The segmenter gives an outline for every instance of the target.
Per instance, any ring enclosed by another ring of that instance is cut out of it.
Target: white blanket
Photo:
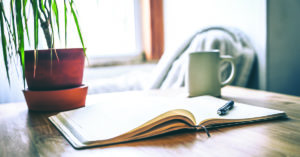
[[[232,84],[239,86],[246,86],[248,81],[249,76],[252,68],[255,56],[255,50],[247,36],[239,30],[234,28],[222,27],[209,27],[203,29],[196,33],[178,48],[177,51],[166,51],[158,63],[149,82],[145,83],[143,89],[155,89],[176,88],[184,85],[184,76],[186,72],[185,64],[187,63],[187,54],[190,52],[201,51],[205,51],[209,50],[216,49],[220,50],[221,55],[230,55],[234,58],[236,65],[236,76]],[[221,66],[222,75],[222,79],[225,80],[228,76],[230,72],[230,68],[229,64],[225,64]]]

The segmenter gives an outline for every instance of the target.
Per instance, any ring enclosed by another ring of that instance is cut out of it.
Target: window
[[[80,25],[85,43],[87,48],[87,54],[89,59],[107,57],[131,56],[135,56],[140,54],[142,50],[141,45],[140,21],[139,4],[139,0],[104,0],[84,1],[82,0],[75,3],[78,13]],[[76,33],[69,33],[72,31],[76,31],[75,25],[69,25],[68,40],[68,47],[77,47],[81,44]],[[74,22],[71,19],[70,22]]]

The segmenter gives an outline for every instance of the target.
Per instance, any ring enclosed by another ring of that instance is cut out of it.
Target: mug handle
[[[221,59],[220,66],[221,64],[221,63],[226,62],[230,62],[232,69],[231,67],[231,71],[230,75],[225,81],[221,82],[221,87],[225,87],[223,86],[230,84],[234,79],[236,71],[236,67],[234,62],[232,56],[224,55],[219,57],[221,58]],[[220,79],[221,81],[221,78]]]

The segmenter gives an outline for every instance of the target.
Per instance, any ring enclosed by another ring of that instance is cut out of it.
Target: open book
[[[57,128],[75,148],[81,148],[119,143],[141,139],[181,129],[200,129],[199,125],[203,125],[207,128],[217,127],[221,125],[229,125],[277,118],[286,116],[286,114],[282,111],[253,106],[235,102],[234,107],[227,115],[219,116],[216,111],[228,101],[210,96],[204,96],[189,98],[182,96],[171,97],[161,96],[154,91],[150,92],[128,92],[116,93],[97,95],[94,99],[94,104],[83,108],[62,112],[56,115],[49,117],[50,120]]]

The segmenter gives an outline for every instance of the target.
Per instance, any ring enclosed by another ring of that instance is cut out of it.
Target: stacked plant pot
[[[82,48],[76,48],[72,49],[41,50],[38,50],[36,64],[35,61],[35,55],[33,50],[29,51],[25,51],[25,77],[29,88],[23,91],[29,110],[40,111],[61,111],[68,110],[85,106],[85,101],[88,87],[82,84],[85,58],[84,52]]]

